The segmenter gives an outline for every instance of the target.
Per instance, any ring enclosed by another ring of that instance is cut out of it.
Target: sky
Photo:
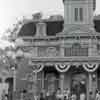
[[[63,14],[64,9],[63,5],[62,0],[0,0],[0,36],[2,33],[2,36],[4,31],[6,31],[4,30],[10,27],[13,27],[13,24],[17,22],[20,19],[24,17],[22,16],[25,16],[29,18],[31,17],[31,15],[37,12],[42,12],[44,16],[48,16],[54,14],[59,14],[63,15],[64,13]],[[96,9],[95,14],[100,14],[100,0],[96,0]]]
[[[0,32],[3,32],[6,28],[11,27],[14,25],[12,24],[18,22],[16,21],[22,18],[22,16],[26,16],[29,17],[36,12],[40,12],[39,11],[43,12],[44,16],[46,16],[54,14],[62,14],[63,16],[63,5],[62,0],[0,0]],[[97,5],[96,10],[96,14],[99,14],[100,12],[100,8],[99,3],[100,5],[100,0],[97,0],[96,7]]]

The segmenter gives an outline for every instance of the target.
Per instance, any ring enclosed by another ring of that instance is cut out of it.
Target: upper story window
[[[83,21],[83,8],[75,8],[74,11],[74,17],[75,21]]]
[[[70,47],[66,47],[65,50],[65,56],[88,56],[88,47],[82,47],[80,44],[76,43],[74,44]]]
[[[100,50],[100,44],[97,44],[97,50]]]
[[[78,8],[75,8],[75,21],[78,21]]]

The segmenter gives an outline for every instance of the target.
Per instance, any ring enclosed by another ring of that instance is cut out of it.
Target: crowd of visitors
[[[35,98],[31,100],[83,100],[87,100],[86,95],[86,94],[82,92],[81,94],[80,92],[79,99],[76,94],[72,92],[72,94],[68,88],[62,91],[59,87],[57,90],[57,91],[54,92],[42,90],[36,98]],[[100,100],[100,91],[98,90],[96,90],[95,96],[94,98],[93,93],[91,90],[89,93],[89,100]],[[0,100],[9,100],[8,97],[7,93],[6,95],[5,92],[3,92],[2,97],[2,99]],[[20,100],[27,100],[23,98],[24,95],[23,94],[27,92],[22,92],[22,94]],[[32,99],[28,99],[29,100],[30,100]]]
[[[96,100],[100,100],[100,92],[97,88],[96,93]]]
[[[39,97],[38,100],[87,100],[86,95],[86,94],[82,92],[82,94],[81,92],[79,98],[76,97],[78,96],[74,93],[71,93],[69,89],[66,89],[62,92],[60,88],[57,88],[59,89],[55,92],[54,93],[46,92],[44,96],[43,92],[41,92]],[[92,91],[89,92],[89,100],[100,100],[100,91],[96,90],[95,97],[94,96]]]
[[[44,96],[42,92],[41,95],[40,93],[39,100],[78,100],[77,95],[75,93],[71,93],[69,89],[68,88],[62,91],[61,90],[59,87],[57,91],[52,93],[48,92],[47,91],[45,95]],[[86,100],[86,96],[85,93],[80,93],[80,95],[79,100]]]

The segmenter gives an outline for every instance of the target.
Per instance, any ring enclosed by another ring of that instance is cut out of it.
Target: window
[[[78,21],[78,8],[75,8],[75,21]]]
[[[79,11],[80,17],[80,21],[83,21],[83,8],[80,8]]]
[[[75,12],[74,16],[75,14],[75,21],[83,21],[83,8],[75,8],[74,11],[75,9],[74,14]]]
[[[81,47],[81,45],[77,43],[76,43],[71,46],[73,47],[66,47],[65,50],[65,56],[88,56],[88,47]]]

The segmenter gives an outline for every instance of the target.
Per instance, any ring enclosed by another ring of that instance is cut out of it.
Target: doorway
[[[7,78],[5,81],[6,85],[7,83],[9,87],[8,88],[8,100],[12,100],[13,96],[13,78]]]
[[[52,93],[56,91],[59,86],[59,74],[54,67],[55,66],[51,66],[49,67],[45,67],[44,72],[44,80],[45,78],[44,82],[44,86],[45,90],[52,94]]]
[[[72,73],[71,86],[71,93],[76,95],[77,99],[78,100],[80,100],[80,94],[83,93],[84,93],[86,98],[87,98],[87,83],[86,78],[87,78],[85,74],[83,73],[74,73],[73,75]]]

